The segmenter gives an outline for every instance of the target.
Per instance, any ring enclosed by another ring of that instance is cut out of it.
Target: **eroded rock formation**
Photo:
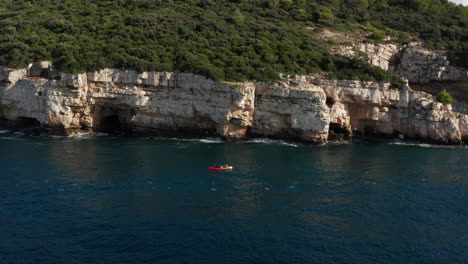
[[[451,144],[458,144],[467,143],[466,124],[468,116],[462,113],[453,111],[452,105],[437,102],[435,97],[427,93],[413,90],[407,85],[400,90],[390,88],[389,84],[369,82],[326,80],[314,80],[336,104],[331,107],[332,111],[330,122],[338,124],[339,128],[353,130],[368,136],[394,136],[418,139],[423,139]]]
[[[292,80],[286,80],[277,83],[265,86],[259,86],[256,90],[256,105],[252,132],[258,135],[286,138],[300,139],[304,141],[321,143],[326,141],[328,137],[329,114],[329,110],[326,104],[326,96],[323,90],[319,87],[307,82],[300,80],[296,81]]]
[[[433,95],[412,90],[407,86],[400,90],[390,89],[389,84],[370,82],[325,80],[312,76],[289,76],[276,83],[266,84],[250,83],[218,83],[201,76],[187,73],[149,72],[142,73],[111,69],[75,75],[57,73],[49,63],[32,64],[28,69],[17,70],[0,68],[0,116],[5,126],[36,125],[52,134],[70,134],[93,131],[121,131],[126,133],[177,136],[219,136],[231,139],[238,139],[254,135],[301,140],[306,142],[323,143],[329,139],[338,140],[349,139],[356,135],[389,137],[402,136],[446,143],[461,144],[468,141],[468,114],[452,110],[452,105],[444,105],[435,101]]]
[[[348,57],[360,58],[365,57],[372,65],[377,66],[389,72],[400,76],[406,79],[411,83],[428,83],[434,81],[449,81],[453,82],[468,81],[468,70],[463,68],[457,67],[450,64],[446,52],[442,51],[435,51],[424,48],[422,42],[414,42],[404,45],[389,42],[381,44],[361,43],[355,43],[349,47],[344,45],[333,48],[332,52],[338,54]]]
[[[346,46],[344,45],[337,47],[333,48],[331,52],[347,57],[365,59],[371,64],[379,67],[387,71],[391,68],[396,56],[403,50],[403,46],[392,43],[388,44],[382,44],[360,43],[355,44]]]

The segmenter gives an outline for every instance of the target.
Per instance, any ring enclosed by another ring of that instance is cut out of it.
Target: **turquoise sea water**
[[[84,135],[70,138],[31,137],[6,133],[0,135],[0,263],[265,263],[467,263],[468,253],[468,149],[420,145],[376,144],[331,144],[324,146],[305,146],[265,140],[255,140],[244,143],[223,143],[218,140],[168,140],[144,138],[93,137]],[[217,164],[229,164],[236,167],[233,172],[209,172],[207,167]]]

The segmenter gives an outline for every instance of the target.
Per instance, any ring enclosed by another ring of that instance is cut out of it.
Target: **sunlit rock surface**
[[[70,134],[93,131],[120,131],[131,134],[147,134],[171,136],[219,136],[229,139],[240,139],[252,136],[264,136],[298,140],[314,143],[323,143],[329,140],[346,140],[361,136],[412,138],[452,144],[461,144],[468,139],[468,117],[461,106],[454,107],[437,102],[433,96],[424,92],[414,91],[407,85],[399,90],[390,88],[390,84],[371,82],[327,80],[312,76],[283,76],[281,81],[273,83],[218,83],[201,76],[189,73],[149,72],[139,73],[132,71],[109,69],[77,75],[57,73],[49,62],[33,63],[26,69],[14,69],[0,68],[0,117],[5,125],[36,125],[52,134]]]

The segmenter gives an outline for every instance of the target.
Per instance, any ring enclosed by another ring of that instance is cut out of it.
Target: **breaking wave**
[[[25,140],[25,138],[21,137],[10,137],[6,136],[8,137],[0,137],[0,139],[5,140],[15,140],[19,141],[21,140]]]
[[[95,138],[104,137],[110,135],[106,133],[95,132],[91,132],[87,133],[81,133],[68,136],[64,136],[50,135],[46,136],[53,139],[78,140],[93,139]]]
[[[261,144],[275,144],[287,146],[294,147],[300,147],[298,146],[300,145],[289,142],[288,142],[281,140],[277,140],[266,138],[253,138],[255,139],[251,139],[244,142],[246,143]]]
[[[152,139],[163,140],[177,141],[188,142],[194,142],[210,144],[215,144],[224,143],[225,141],[220,138],[171,138],[157,137]]]
[[[460,149],[464,149],[468,150],[468,146],[464,146],[446,145],[441,145],[425,143],[417,142],[403,142],[395,141],[397,142],[393,142],[387,143],[391,145],[408,146],[412,146],[424,148],[443,148],[454,149],[452,148]]]

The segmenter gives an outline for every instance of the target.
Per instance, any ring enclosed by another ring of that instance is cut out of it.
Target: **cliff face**
[[[83,131],[120,129],[137,133],[151,133],[162,134],[175,132],[197,134],[217,134],[229,137],[237,137],[245,135],[247,127],[251,126],[254,107],[254,87],[247,83],[237,90],[227,85],[216,83],[201,76],[183,73],[158,73],[154,72],[139,74],[135,72],[106,69],[102,71],[76,75],[63,74],[56,80],[28,76],[24,70],[12,71],[4,70],[3,85],[0,86],[1,114],[4,119],[16,121],[19,117],[36,119],[42,125],[52,131],[70,134]]]
[[[412,83],[427,83],[433,81],[468,81],[468,70],[458,67],[450,65],[450,63],[445,52],[439,51],[434,51],[423,48],[421,43],[415,42],[417,43],[411,43],[403,48],[399,53],[396,53],[392,59],[391,65],[389,69],[390,72],[406,78]]]
[[[346,57],[360,57],[365,54],[369,63],[375,66],[377,66],[387,71],[391,68],[395,58],[403,49],[403,47],[399,45],[395,44],[379,44],[377,45],[369,43],[358,43],[351,46],[339,46],[332,49],[331,51],[336,54],[339,54]]]
[[[15,70],[0,68],[0,116],[5,126],[37,125],[55,134],[69,134],[92,131],[122,131],[134,134],[145,134],[187,136],[209,135],[230,138],[243,138],[254,135],[293,139],[322,144],[329,139],[348,139],[354,136],[404,136],[446,143],[463,144],[468,142],[468,115],[452,110],[452,106],[435,102],[431,94],[411,90],[407,85],[403,90],[390,89],[388,84],[370,82],[326,80],[311,76],[300,76],[284,77],[282,81],[270,84],[246,83],[231,84],[217,83],[200,76],[187,73],[150,72],[140,73],[111,69],[77,75],[61,74],[54,71],[49,64],[32,64],[28,69]]]
[[[328,136],[329,114],[329,110],[326,104],[326,96],[324,92],[321,88],[310,83],[299,80],[298,81],[290,80],[264,86],[258,86],[256,90],[256,105],[253,125],[252,130],[253,134],[277,137],[288,138],[295,138],[311,142],[325,142]]]
[[[457,82],[468,81],[468,70],[463,68],[457,67],[450,64],[447,55],[444,51],[435,51],[424,48],[422,42],[413,42],[406,45],[401,45],[393,43],[380,44],[362,43],[356,43],[351,46],[339,46],[332,49],[333,53],[342,55],[348,57],[361,57],[365,55],[369,63],[406,79],[411,83],[425,84],[434,81],[446,81]]]
[[[460,144],[464,141],[468,142],[467,126],[468,115],[453,111],[452,105],[438,103],[433,96],[424,92],[414,91],[407,86],[400,90],[390,89],[388,84],[369,82],[317,80],[318,84],[322,87],[329,98],[336,103],[331,107],[333,114],[329,122],[338,124],[342,127],[358,131],[367,135],[386,136],[395,135],[412,138],[424,139],[438,142]]]

